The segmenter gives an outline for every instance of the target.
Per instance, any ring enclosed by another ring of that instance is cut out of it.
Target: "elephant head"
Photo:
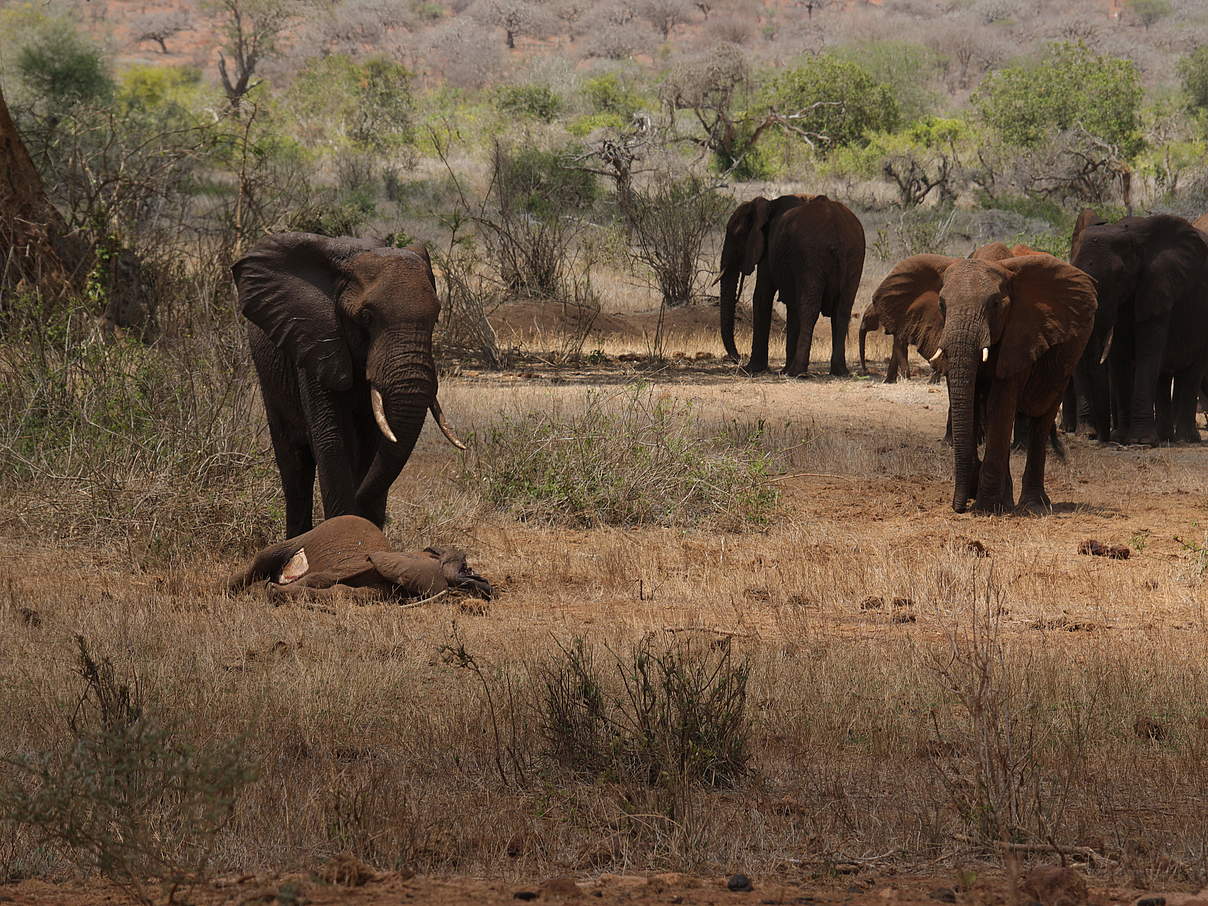
[[[738,206],[727,223],[721,258],[721,272],[718,279],[721,285],[720,300],[721,333],[726,352],[731,359],[737,361],[739,357],[734,341],[734,326],[736,305],[742,291],[742,279],[751,274],[767,254],[769,226],[777,217],[809,200],[810,196],[796,195],[785,195],[772,200],[759,196]]]
[[[899,263],[876,290],[873,300],[885,329],[922,332],[919,344],[935,350],[928,358],[945,369],[948,377],[954,453],[954,510],[962,513],[976,490],[976,386],[979,381],[1021,379],[1041,355],[1054,346],[1086,337],[1094,317],[1096,295],[1094,283],[1086,274],[1050,255],[1038,254],[995,260],[927,255],[912,256]],[[920,299],[935,297],[938,319],[924,324],[913,309]]]
[[[366,240],[284,232],[266,238],[233,266],[241,312],[314,381],[330,391],[350,390],[356,383],[367,383],[374,418],[384,438],[406,458],[417,439],[429,409],[450,443],[465,449],[445,423],[437,397],[437,375],[432,350],[432,334],[440,309],[431,264],[426,250],[387,248]]]
[[[379,575],[389,583],[417,595],[429,595],[451,588],[468,594],[490,599],[493,595],[493,589],[489,581],[479,575],[468,565],[465,554],[459,551],[448,551],[432,548],[428,548],[417,554],[403,554],[392,552],[369,553],[369,559]]]

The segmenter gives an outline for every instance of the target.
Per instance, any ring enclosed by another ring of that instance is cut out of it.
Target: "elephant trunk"
[[[867,374],[866,355],[866,335],[871,329],[863,320],[859,330],[858,344],[859,354],[860,370],[862,374]]]
[[[968,336],[952,336],[946,334],[943,348],[947,361],[947,365],[954,462],[954,489],[952,506],[957,513],[964,512],[970,499],[976,497],[977,489],[976,387],[978,370],[982,360],[982,349],[988,344],[971,331]]]
[[[442,431],[456,445],[461,445],[445,422],[437,397],[437,374],[429,336],[392,331],[379,337],[371,347],[367,367],[370,384],[370,402],[375,421],[384,438],[404,457],[409,455],[417,440],[430,409]]]
[[[734,339],[735,310],[738,298],[741,293],[741,272],[735,268],[726,268],[722,273],[720,280],[721,284],[720,299],[720,326],[723,343],[728,357],[735,362],[740,359]]]

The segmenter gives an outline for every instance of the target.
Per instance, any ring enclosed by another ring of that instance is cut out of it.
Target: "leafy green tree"
[[[113,90],[113,83],[106,60],[98,47],[75,31],[67,22],[51,21],[32,40],[20,49],[15,64],[24,90],[41,105],[53,112],[60,112],[65,108],[82,102],[97,101],[109,96]]]
[[[902,118],[899,103],[890,87],[878,81],[860,64],[828,54],[811,58],[799,66],[785,70],[769,82],[763,93],[762,106],[788,118],[797,129],[812,136],[820,150],[865,142],[872,132],[896,130]]]
[[[1179,61],[1178,70],[1184,89],[1188,95],[1191,106],[1208,112],[1208,45],[1204,45],[1197,48]]]
[[[1128,0],[1128,8],[1142,23],[1147,30],[1155,23],[1172,12],[1171,0]]]
[[[911,122],[925,115],[936,107],[938,98],[934,86],[942,71],[944,62],[939,54],[927,47],[906,41],[888,40],[871,40],[847,45],[834,52],[840,58],[860,65],[878,82],[888,86],[897,100],[903,121]]]
[[[999,70],[985,77],[972,99],[982,119],[1008,144],[1036,148],[1056,132],[1081,129],[1094,138],[1117,147],[1125,158],[1135,155],[1143,145],[1140,130],[1141,87],[1138,69],[1133,61],[1095,53],[1082,43],[1059,42],[1049,45],[1038,59]]]
[[[330,140],[331,126],[358,150],[382,153],[411,144],[414,137],[412,75],[405,67],[388,59],[377,57],[357,62],[346,55],[337,54],[315,60],[299,75],[288,96],[297,118],[308,127],[302,133],[317,145]]]
[[[506,113],[535,119],[545,122],[552,122],[562,109],[563,105],[562,99],[547,86],[539,84],[509,84],[500,87],[496,97],[496,103],[500,110]]]

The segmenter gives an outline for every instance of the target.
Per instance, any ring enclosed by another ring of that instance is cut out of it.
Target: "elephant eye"
[[[373,321],[373,313],[368,307],[364,307],[357,313],[357,320],[362,325],[367,326]]]

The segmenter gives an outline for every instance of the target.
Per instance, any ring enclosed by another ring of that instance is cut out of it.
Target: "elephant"
[[[750,375],[767,371],[772,303],[777,294],[786,307],[786,361],[783,373],[790,376],[807,377],[814,330],[819,314],[831,318],[832,347],[829,374],[847,375],[845,343],[853,305],[862,274],[865,252],[865,234],[859,219],[845,206],[822,195],[786,195],[770,200],[761,196],[739,205],[728,221],[721,257],[720,328],[726,352],[733,361],[740,361],[734,341],[735,310],[743,279],[758,268],[753,300],[753,329],[751,357],[745,369]]]
[[[1199,443],[1195,416],[1198,395],[1208,362],[1208,237],[1182,218],[1167,214],[1126,218],[1114,223],[1092,223],[1079,233],[1072,263],[1097,280],[1099,301],[1093,332],[1077,371],[1079,385],[1089,400],[1092,423],[1097,439],[1152,446],[1165,441]]]
[[[1081,381],[1077,369],[1074,378],[1067,387],[1062,406],[1062,429],[1069,435],[1077,432],[1080,421],[1090,423],[1090,411],[1085,390],[1078,389]],[[1076,219],[1071,237],[1069,259],[1072,261],[1081,243],[1082,232],[1090,225],[1104,222],[1093,209],[1084,208]]]
[[[294,600],[317,600],[341,594],[364,599],[426,597],[450,589],[489,599],[493,596],[492,584],[469,568],[463,553],[429,548],[417,553],[396,553],[378,526],[360,516],[346,515],[329,518],[311,530],[260,551],[250,563],[237,570],[227,582],[227,591],[234,594],[258,583],[264,583],[271,599],[278,603]]]
[[[911,304],[924,293],[937,294],[941,322],[932,361],[948,375],[954,466],[952,509],[964,513],[971,497],[976,512],[1001,512],[1014,507],[1014,489],[1010,473],[1010,445],[1017,412],[1031,418],[1026,465],[1019,504],[1020,512],[1048,512],[1052,507],[1044,486],[1044,469],[1050,434],[1065,387],[1092,332],[1096,302],[1095,283],[1085,273],[1053,256],[1041,253],[1001,258],[959,258],[930,254],[916,255],[899,262],[874,293],[873,304],[887,331],[906,330]],[[984,463],[977,460],[977,436],[984,428],[986,449]]]
[[[313,527],[312,500],[316,466],[325,516],[360,515],[381,527],[384,523],[388,490],[410,457],[429,410],[446,438],[459,449],[466,449],[447,424],[438,401],[432,334],[440,309],[427,250],[388,248],[367,240],[282,232],[265,238],[233,265],[240,311],[247,319],[250,350],[258,375],[285,500],[287,538],[299,535]]]
[[[899,373],[907,380],[911,375],[908,344],[905,336],[894,335],[892,350],[883,383],[889,384],[896,383]],[[860,371],[861,375],[869,375],[866,360],[866,337],[867,333],[881,329],[881,325],[875,309],[870,306],[864,312],[860,323],[858,346],[859,351]]]

